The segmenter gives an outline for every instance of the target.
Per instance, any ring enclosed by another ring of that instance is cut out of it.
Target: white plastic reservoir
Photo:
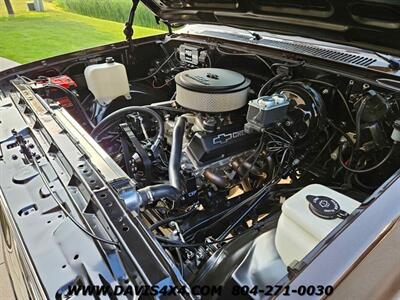
[[[95,97],[96,100],[102,105],[107,105],[113,101],[116,97],[124,96],[128,99],[130,99],[130,89],[126,69],[124,65],[114,61],[113,57],[107,57],[105,63],[91,65],[85,68],[84,74],[88,88]]]
[[[295,260],[300,261],[323,239],[338,225],[344,220],[339,217],[333,217],[327,220],[326,216],[321,216],[314,212],[310,208],[310,199],[322,200],[320,209],[326,207],[326,212],[329,214],[332,210],[328,202],[324,200],[328,198],[333,199],[334,209],[339,209],[342,215],[351,214],[360,204],[360,202],[326,187],[318,184],[313,184],[304,188],[285,201],[282,206],[282,213],[278,222],[275,240],[275,245],[278,252],[285,265],[289,265]]]

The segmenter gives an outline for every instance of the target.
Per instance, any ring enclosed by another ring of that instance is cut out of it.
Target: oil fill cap
[[[349,214],[341,209],[339,203],[333,199],[326,196],[307,195],[306,198],[309,203],[309,208],[312,213],[317,216],[324,219],[333,219],[338,218],[345,219]]]

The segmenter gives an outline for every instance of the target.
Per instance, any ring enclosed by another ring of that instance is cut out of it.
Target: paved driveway
[[[5,58],[0,57],[0,72],[9,68],[11,68],[19,65],[20,64],[16,62]]]

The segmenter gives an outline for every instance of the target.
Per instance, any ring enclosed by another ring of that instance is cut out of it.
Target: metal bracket
[[[152,163],[142,145],[132,130],[127,123],[119,124],[119,126],[122,132],[122,143],[125,160],[126,165],[128,174],[130,177],[134,177],[134,175],[130,168],[128,145],[128,143],[132,145],[139,156],[142,162],[144,169],[144,173],[146,181],[145,183],[149,183],[151,180],[151,175]]]

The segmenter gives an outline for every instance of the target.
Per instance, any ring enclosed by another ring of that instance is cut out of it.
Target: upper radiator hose
[[[185,116],[180,116],[177,121],[174,127],[173,134],[169,164],[168,171],[170,184],[178,190],[182,192],[182,187],[180,181],[180,173],[182,153],[183,141],[184,134],[186,122]]]
[[[169,161],[168,171],[169,175],[169,180],[170,184],[163,184],[148,186],[138,190],[139,199],[140,205],[145,205],[159,200],[165,198],[175,201],[179,201],[182,194],[183,189],[181,185],[180,178],[180,168],[182,155],[183,139],[185,130],[186,120],[185,116],[180,116],[177,121],[174,128],[173,132],[173,136],[171,148],[171,153]]]

